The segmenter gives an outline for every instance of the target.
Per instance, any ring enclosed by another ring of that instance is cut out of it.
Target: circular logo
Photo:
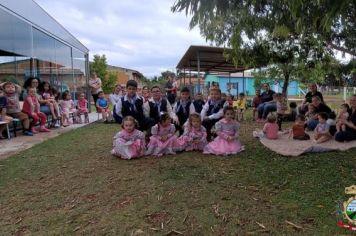
[[[346,207],[345,212],[347,217],[349,221],[352,221],[355,225],[356,223],[356,200],[354,199],[350,200],[346,205]]]

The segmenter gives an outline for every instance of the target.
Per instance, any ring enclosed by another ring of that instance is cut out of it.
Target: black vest
[[[128,116],[132,116],[138,121],[142,120],[144,118],[143,109],[143,101],[142,99],[138,97],[136,100],[134,105],[132,105],[127,99],[125,102],[124,97],[121,98],[122,106],[122,116],[124,117]]]
[[[203,100],[195,100],[193,103],[196,113],[200,114],[202,109],[204,105],[205,104]]]
[[[181,107],[181,102],[179,101],[178,100],[177,105],[178,110],[175,111],[176,114],[178,118],[180,125],[183,126],[183,125],[187,120],[189,117],[190,113],[190,109],[191,101],[188,101],[186,104],[185,108],[184,109],[182,105]]]
[[[219,112],[220,109],[222,109],[224,104],[225,104],[225,100],[224,100],[217,102],[217,104],[215,104],[215,106],[210,103],[212,102],[208,101],[209,107],[208,112],[207,110],[206,116],[209,116],[215,113]]]
[[[149,116],[155,120],[155,123],[158,123],[160,115],[157,107],[156,107],[154,102],[150,101],[149,102],[150,112]],[[162,99],[161,101],[160,108],[160,112],[167,112],[167,101],[166,99]]]

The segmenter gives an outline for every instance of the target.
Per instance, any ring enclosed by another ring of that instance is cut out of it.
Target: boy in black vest
[[[211,88],[210,91],[209,96],[210,96],[209,100],[205,103],[201,112],[202,125],[206,128],[207,132],[207,140],[210,141],[212,137],[211,129],[215,124],[218,121],[223,117],[223,107],[227,105],[225,100],[221,100],[221,90],[217,88]]]
[[[180,92],[180,100],[175,104],[173,108],[173,112],[175,113],[178,118],[179,123],[177,125],[176,123],[176,128],[179,132],[179,135],[182,135],[184,131],[184,125],[189,117],[189,115],[196,112],[193,104],[190,99],[190,91],[187,87],[183,87]]]
[[[139,125],[139,129],[142,131],[146,130],[150,130],[154,123],[152,119],[144,116],[143,106],[144,102],[144,99],[136,94],[137,90],[137,82],[133,80],[129,80],[126,85],[126,90],[127,92],[125,96],[124,96],[116,103],[115,108],[116,115],[122,119],[127,116],[131,116],[133,117],[138,121]]]
[[[203,99],[202,93],[198,92],[200,93],[197,93],[193,102],[194,108],[196,113],[200,114],[205,103]]]
[[[178,118],[172,110],[172,108],[168,100],[164,98],[162,98],[162,95],[161,90],[159,86],[153,86],[151,89],[151,95],[152,97],[147,101],[149,102],[144,103],[144,113],[145,117],[153,119],[155,125],[159,122],[160,118],[160,113],[163,112],[168,113],[171,118],[173,119],[174,123],[178,123]]]

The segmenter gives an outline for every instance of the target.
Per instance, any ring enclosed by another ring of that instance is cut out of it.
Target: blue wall
[[[208,83],[214,81],[219,81],[219,86],[222,92],[225,93],[229,93],[227,84],[228,85],[229,83],[233,83],[234,87],[230,90],[230,94],[234,95],[235,97],[238,93],[245,92],[248,96],[252,96],[255,94],[255,90],[254,85],[255,79],[251,77],[230,77],[209,75],[208,80],[205,80],[205,86],[208,86]],[[299,83],[296,81],[292,81],[289,83],[288,90],[288,95],[294,96],[299,95],[298,86],[299,88]],[[275,91],[276,92],[282,92],[283,82],[283,81],[278,82],[278,83],[272,80],[268,82],[270,85],[271,89]]]

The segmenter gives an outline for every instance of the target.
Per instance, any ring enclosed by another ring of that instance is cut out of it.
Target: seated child
[[[200,115],[196,113],[191,113],[193,114],[190,114],[188,122],[184,128],[184,132],[182,136],[178,138],[178,145],[183,149],[186,151],[202,151],[206,144],[207,144],[206,135],[207,137],[206,130],[202,125]]]
[[[102,114],[102,118],[105,123],[108,123],[113,120],[111,112],[109,109],[109,103],[107,99],[106,99],[103,91],[100,91],[98,94],[98,99],[96,103],[97,111],[97,112]]]
[[[60,115],[59,106],[53,95],[53,91],[49,83],[45,81],[40,84],[39,90],[39,94],[45,103],[44,105],[46,105],[49,107],[52,117],[52,122],[51,127],[59,127]]]
[[[328,115],[328,114],[324,112],[320,112],[319,114],[318,112],[318,118],[319,122],[314,131],[314,138],[317,144],[318,143],[322,143],[327,141],[331,139],[332,136],[331,135],[329,131],[330,127],[327,123]]]
[[[341,105],[340,110],[337,116],[336,121],[337,121],[336,126],[337,132],[342,131],[346,131],[346,127],[345,122],[346,121],[348,120],[349,116],[348,110],[350,109],[349,105],[345,103]]]
[[[74,106],[73,100],[71,99],[71,95],[69,91],[65,91],[63,94],[63,99],[61,102],[61,106],[62,112],[61,110],[62,119],[61,117],[63,127],[66,127],[70,125],[70,113],[73,113],[74,120],[76,116],[77,118],[76,112],[77,112]]]
[[[223,109],[224,118],[217,122],[215,125],[216,134],[218,135],[214,140],[204,147],[203,153],[206,154],[223,155],[227,155],[236,154],[244,150],[244,148],[241,144],[238,139],[239,133],[238,133],[240,125],[235,119],[235,110],[231,107],[228,106]]]
[[[233,95],[229,94],[228,95],[227,93],[226,98],[227,105],[233,107],[234,100],[232,99],[234,98]]]
[[[206,128],[207,134],[207,140],[210,141],[212,137],[212,129],[217,121],[219,121],[223,116],[223,107],[227,105],[225,101],[221,99],[221,90],[216,88],[211,88],[209,93],[210,97],[210,98],[205,104],[201,112],[202,125]]]
[[[176,154],[175,151],[176,150],[177,138],[175,135],[175,125],[171,123],[171,119],[168,113],[161,112],[159,120],[159,123],[153,126],[151,130],[152,135],[148,144],[146,153],[144,154],[147,155],[160,156],[168,154]]]
[[[240,93],[237,101],[234,101],[233,104],[234,109],[237,111],[237,120],[239,121],[244,120],[244,114],[246,107],[246,100],[245,95],[244,93]]]
[[[255,89],[255,96],[254,96],[252,101],[253,113],[253,121],[255,121],[256,117],[257,107],[262,103],[261,94],[261,90],[259,89]]]
[[[289,138],[293,137],[294,140],[309,140],[310,138],[310,137],[305,131],[305,116],[303,115],[297,115],[296,120],[294,125],[293,123],[292,129],[291,129],[289,134]]]
[[[88,102],[85,98],[85,94],[84,93],[80,93],[78,100],[77,107],[78,122],[81,123],[82,123],[81,116],[83,114],[85,118],[85,123],[89,123],[88,108]]]
[[[317,115],[315,111],[316,110],[313,104],[309,103],[311,104],[308,104],[307,108],[307,112],[305,113],[306,121],[306,122],[310,120],[317,119],[317,118],[316,114]]]
[[[269,113],[271,114],[268,114],[266,123],[265,123],[262,132],[261,130],[257,130],[253,132],[253,136],[255,137],[262,138],[264,137],[268,139],[278,139],[278,132],[279,128],[277,124],[276,123],[277,118],[276,117],[273,113]]]
[[[173,111],[176,115],[178,119],[178,122],[176,122],[176,128],[179,132],[180,135],[182,135],[184,131],[184,125],[188,119],[190,115],[191,114],[195,113],[195,109],[193,104],[190,99],[190,91],[187,87],[183,87],[181,90],[179,99],[175,104],[173,108]]]
[[[12,121],[12,117],[6,115],[6,112],[7,100],[2,89],[0,87],[0,121],[2,121],[8,123]],[[0,125],[0,139],[4,139],[6,138],[2,135],[4,130],[6,129],[6,124],[2,124],[4,125]]]
[[[122,130],[120,131],[114,136],[113,147],[111,154],[115,156],[120,157],[123,159],[131,159],[140,157],[144,155],[145,143],[145,136],[142,131],[137,130],[138,122],[131,116],[126,116],[122,122]]]
[[[11,82],[5,82],[1,84],[0,83],[0,87],[2,87],[5,93],[6,101],[7,99],[6,105],[6,109],[7,115],[11,116],[10,117],[19,119],[21,121],[23,129],[23,134],[26,136],[33,136],[33,133],[31,132],[30,125],[30,121],[28,115],[25,113],[21,112],[21,108],[19,102],[19,97],[21,93],[21,86],[18,85]]]
[[[39,132],[35,129],[35,125],[36,125],[39,120],[40,122],[40,127],[39,131],[42,132],[50,132],[50,130],[45,127],[46,122],[47,118],[45,114],[41,112],[40,111],[40,105],[35,88],[28,88],[27,95],[24,101],[23,107],[22,111],[32,118],[31,128],[32,133],[37,133]]]

